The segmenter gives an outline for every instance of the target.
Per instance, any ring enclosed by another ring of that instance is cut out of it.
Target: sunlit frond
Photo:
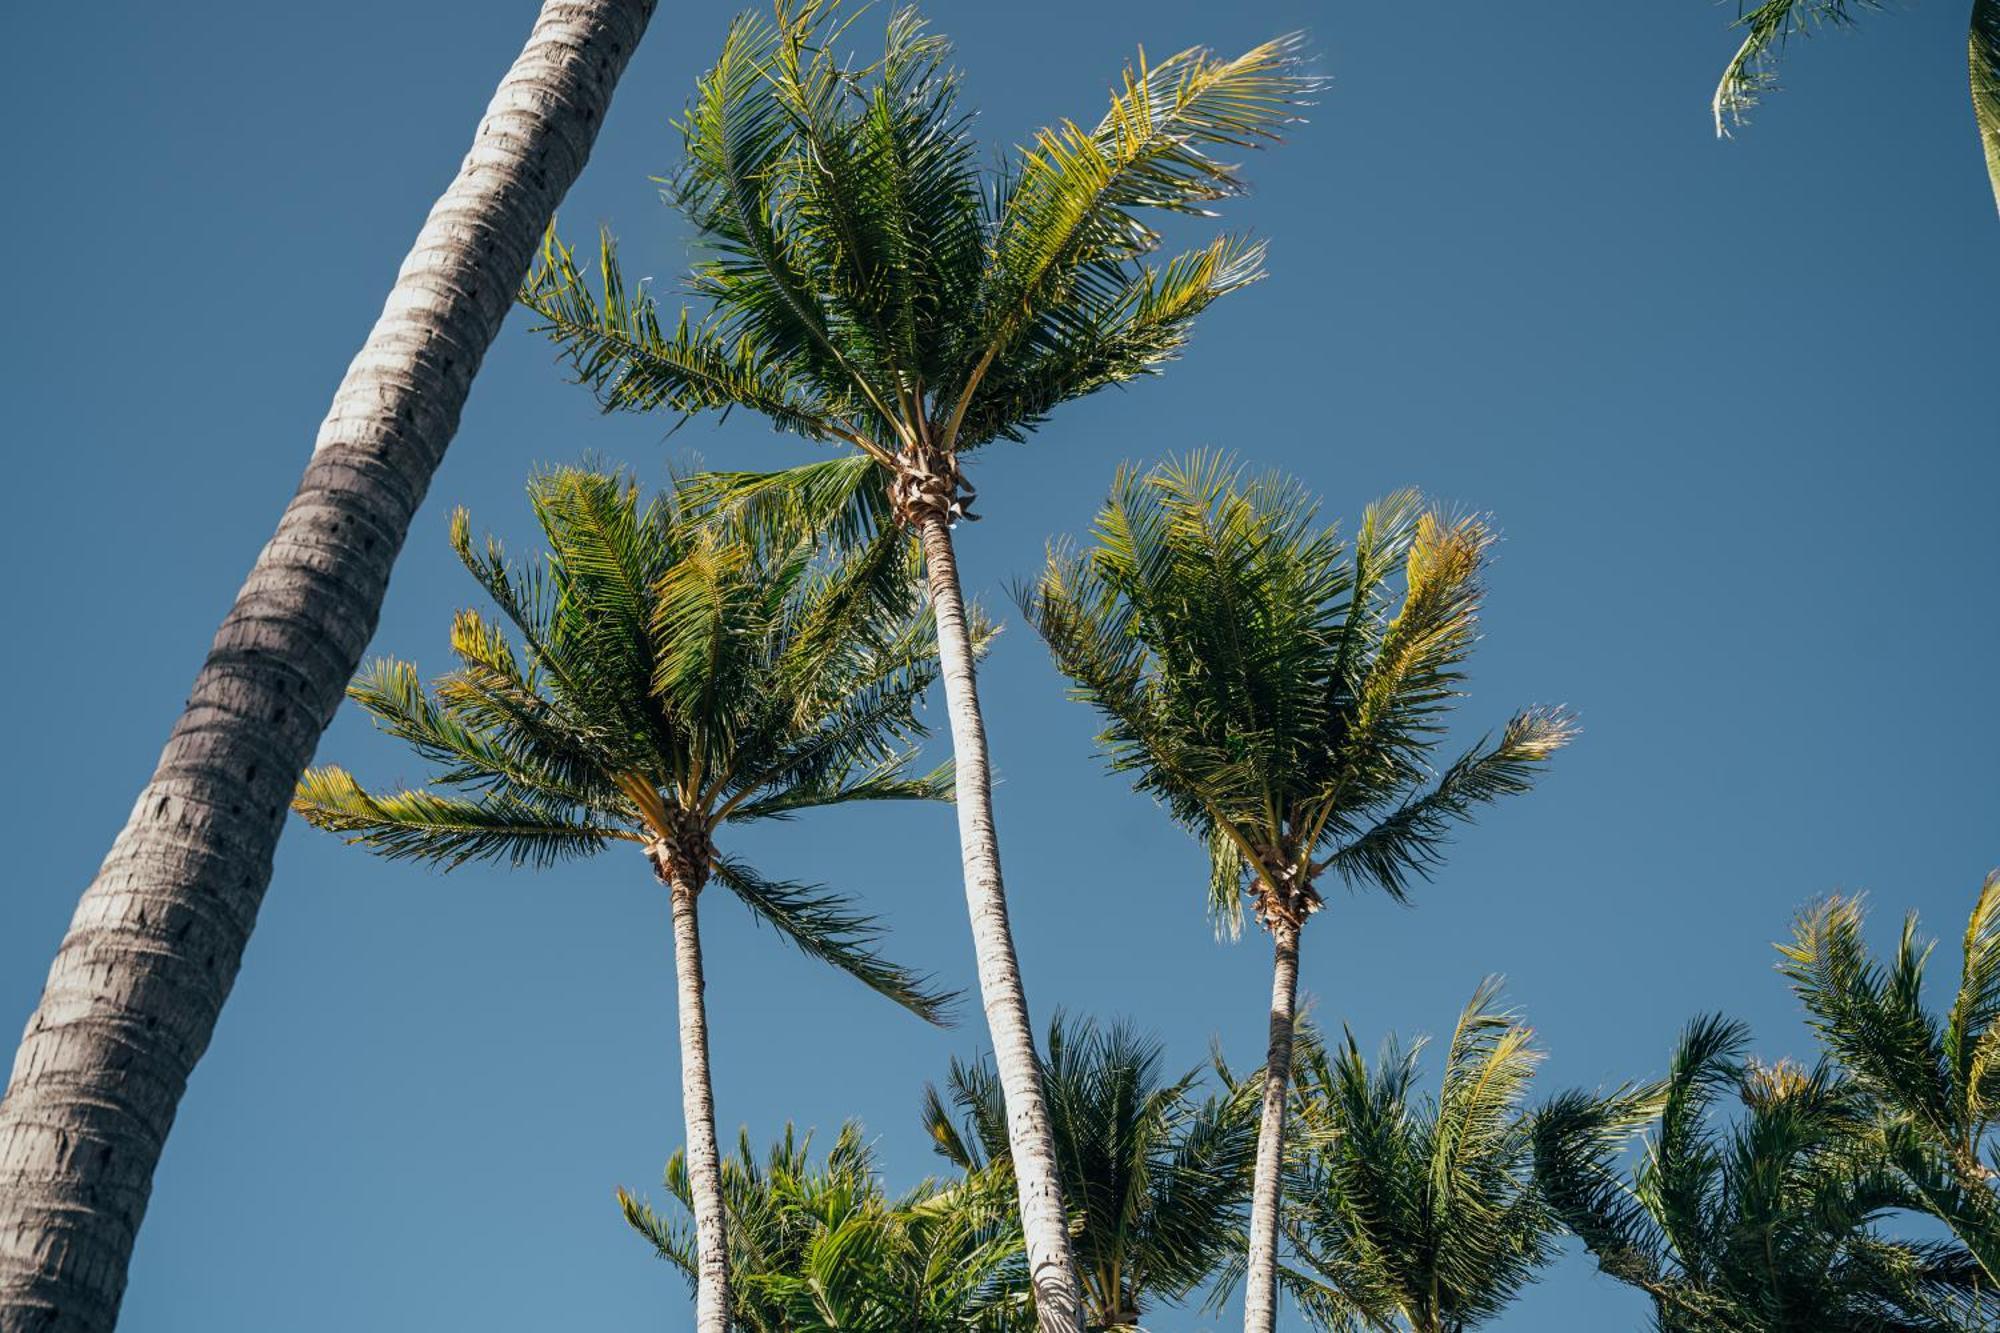
[[[592,821],[561,805],[488,791],[475,796],[460,797],[418,789],[376,794],[366,791],[348,772],[335,766],[308,769],[301,779],[291,807],[316,827],[339,834],[389,859],[425,860],[449,870],[474,860],[501,860],[517,865],[547,866],[564,859],[594,854],[610,841],[630,836],[616,826]]]

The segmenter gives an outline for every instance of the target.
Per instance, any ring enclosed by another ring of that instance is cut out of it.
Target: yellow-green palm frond
[[[379,794],[367,792],[346,770],[331,766],[308,769],[301,779],[291,807],[315,827],[337,833],[389,859],[422,860],[451,870],[471,861],[491,860],[544,867],[568,858],[593,854],[610,841],[636,836],[616,824],[593,819],[559,803],[489,791],[473,797],[459,797],[414,788]]]
[[[1975,0],[1968,39],[1970,79],[1975,120],[1996,202],[2000,208],[2000,0]]]

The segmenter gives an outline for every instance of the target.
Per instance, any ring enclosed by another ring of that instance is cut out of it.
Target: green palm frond
[[[618,261],[616,242],[607,231],[601,236],[596,291],[576,262],[573,248],[560,240],[550,224],[539,261],[526,280],[519,300],[541,319],[530,331],[548,335],[572,367],[578,382],[591,387],[607,410],[671,412],[684,418],[703,412],[742,408],[763,415],[779,428],[821,441],[837,435],[836,409],[792,373],[786,361],[761,345],[750,332],[727,333],[712,324],[694,324],[685,309],[671,329],[662,321],[654,298],[643,290],[629,291]]]
[[[946,1027],[959,994],[935,989],[926,976],[888,962],[871,948],[884,932],[877,918],[856,910],[850,898],[818,886],[768,880],[742,861],[717,857],[712,866],[716,880],[737,896],[761,921],[773,927],[803,953],[845,971],[865,985],[933,1023]]]
[[[309,769],[301,778],[292,808],[316,827],[339,834],[389,859],[422,860],[451,870],[471,861],[490,860],[545,867],[564,859],[593,854],[610,841],[633,836],[618,827],[585,818],[566,806],[489,791],[473,797],[458,797],[419,789],[377,794],[366,791],[346,770],[330,766]]]
[[[1316,864],[1319,871],[1331,871],[1347,882],[1378,885],[1397,899],[1405,898],[1409,876],[1426,876],[1442,861],[1442,845],[1456,825],[1470,821],[1479,806],[1528,791],[1550,756],[1577,734],[1574,722],[1561,711],[1530,711],[1514,716],[1498,738],[1481,741],[1453,762],[1430,789],[1410,798],[1363,833]]]

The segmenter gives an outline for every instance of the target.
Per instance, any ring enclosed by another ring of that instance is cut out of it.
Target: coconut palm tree
[[[1409,1333],[1464,1333],[1495,1319],[1551,1256],[1555,1223],[1538,1196],[1532,1170],[1531,1117],[1522,1105],[1540,1057],[1529,1029],[1495,1007],[1499,982],[1489,979],[1464,1008],[1449,1046],[1441,1088],[1434,1099],[1417,1093],[1422,1043],[1402,1048],[1392,1041],[1372,1070],[1350,1032],[1333,1052],[1315,1040],[1302,1043],[1294,1102],[1300,1137],[1282,1229],[1295,1261],[1281,1280],[1300,1308],[1317,1326],[1335,1330],[1405,1330]]]
[[[1122,469],[1085,555],[1057,549],[1023,606],[1081,697],[1108,719],[1100,740],[1115,770],[1130,772],[1210,849],[1209,903],[1222,931],[1236,933],[1246,897],[1275,943],[1248,1261],[1245,1329],[1269,1333],[1275,1323],[1279,1197],[1301,927],[1323,905],[1318,886],[1329,877],[1400,897],[1438,863],[1451,829],[1485,803],[1528,789],[1546,759],[1571,736],[1571,723],[1559,712],[1525,711],[1434,775],[1430,766],[1474,639],[1489,530],[1477,519],[1451,519],[1407,491],[1369,508],[1350,549],[1316,522],[1316,506],[1295,483],[1273,476],[1250,479],[1221,456],[1199,454],[1144,474]]]
[[[1893,1239],[1880,1226],[1893,1212],[1920,1207],[1919,1199],[1885,1158],[1869,1098],[1825,1063],[1809,1071],[1789,1064],[1763,1065],[1743,1059],[1749,1036],[1741,1024],[1707,1016],[1684,1030],[1668,1076],[1660,1085],[1610,1094],[1566,1093],[1539,1112],[1534,1129],[1537,1176],[1550,1207],[1587,1247],[1602,1271],[1647,1293],[1662,1333],[1867,1333],[1965,1330],[1999,1312],[1974,1258],[1957,1245]],[[1619,1148],[1635,1126],[1652,1123],[1641,1162],[1628,1181],[1619,1163]],[[1731,1093],[1740,1105],[1734,1124],[1723,1124],[1720,1102]]]
[[[336,392],[301,483],[217,633],[153,775],[77,909],[22,1041],[0,1111],[0,1330],[109,1330],[115,1323],[156,1166],[192,1070],[209,1043],[265,894],[288,800],[370,638],[406,530],[454,434],[471,383],[555,207],[583,167],[623,70],[655,9],[655,0],[545,0],[526,46],[495,91],[460,170],[431,211],[403,264],[381,315]]]
[[[1011,1150],[1043,1328],[1075,1333],[1081,1311],[1001,874],[986,744],[952,532],[973,501],[962,465],[993,439],[1025,439],[1063,402],[1157,371],[1180,351],[1201,311],[1261,276],[1263,247],[1227,236],[1160,264],[1153,216],[1197,214],[1244,189],[1242,176],[1219,157],[1272,140],[1315,83],[1299,70],[1299,40],[1285,37],[1228,60],[1197,49],[1128,69],[1103,118],[1089,128],[1067,121],[1040,133],[996,172],[981,172],[946,45],[907,7],[890,14],[882,59],[859,68],[838,51],[845,20],[832,0],[780,0],[774,17],[739,17],[681,121],[684,158],[667,194],[695,226],[701,248],[690,286],[702,312],[663,319],[651,295],[625,280],[607,237],[592,282],[553,234],[522,296],[607,408],[685,414],[747,408],[783,430],[853,451],[819,470],[858,476],[921,543],[935,612],[957,767],[961,854],[982,997],[1010,1115]]]
[[[1163,1072],[1163,1046],[1122,1023],[1108,1028],[1056,1014],[1049,1027],[1042,1079],[1066,1196],[1074,1210],[1073,1241],[1085,1303],[1085,1327],[1093,1333],[1137,1329],[1149,1305],[1185,1300],[1213,1275],[1240,1243],[1257,1129],[1252,1097],[1198,1094],[1199,1067],[1170,1080]],[[990,1059],[967,1064],[953,1060],[943,1093],[927,1087],[924,1120],[939,1154],[972,1177],[1010,1165],[1005,1098]]]
[[[1781,964],[1828,1050],[1882,1112],[1889,1154],[1927,1209],[1947,1223],[1985,1269],[1989,1282],[2000,1287],[2000,1199],[1991,1137],[2000,1118],[2000,871],[1985,879],[1964,934],[1961,979],[1950,1009],[1940,1017],[1925,1009],[1922,992],[1931,945],[1918,939],[1916,914],[1907,917],[1894,958],[1886,966],[1873,958],[1863,937],[1863,906],[1857,898],[1834,896],[1809,909],[1796,920],[1792,944],[1780,946]]]
[[[933,1021],[947,1000],[870,950],[876,926],[845,899],[816,887],[774,881],[717,848],[720,827],[856,800],[947,799],[950,773],[910,774],[905,744],[922,731],[913,711],[936,676],[934,625],[921,606],[909,544],[889,532],[860,547],[821,556],[810,532],[761,543],[665,496],[641,505],[636,485],[605,473],[565,468],[534,478],[528,492],[550,550],[545,563],[513,567],[496,541],[475,549],[464,510],[452,519],[452,546],[523,642],[517,650],[503,627],[468,609],[454,620],[450,642],[462,665],[426,690],[413,665],[388,659],[363,670],[349,692],[390,733],[435,765],[443,790],[368,791],[339,767],[308,770],[293,805],[309,821],[391,858],[414,858],[450,867],[481,859],[539,866],[629,843],[670,890],[689,1173],[700,1240],[697,1327],[704,1333],[726,1330],[730,1301],[708,1049],[697,900],[712,878],[799,947]]]
[[[1761,96],[1775,86],[1775,60],[1790,38],[1824,26],[1852,25],[1861,10],[1877,7],[1878,0],[1740,0],[1736,27],[1745,31],[1743,41],[1726,66],[1711,103],[1718,137],[1727,137],[1731,125],[1740,126]],[[2000,206],[2000,0],[1972,0],[1968,36],[1968,52],[1972,108],[1996,202]]]
[[[819,1165],[812,1161],[810,1135],[800,1139],[790,1127],[760,1162],[746,1136],[721,1169],[735,1325],[746,1333],[806,1333],[810,1330],[842,1330],[848,1333],[1015,1333],[1034,1327],[1009,1183],[976,1173],[956,1182],[926,1181],[898,1199],[886,1195],[873,1154],[857,1125],[848,1124]],[[693,1283],[699,1275],[699,1242],[692,1230],[621,1190],[618,1196],[627,1221]],[[673,1156],[665,1171],[665,1187],[682,1212],[692,1213],[695,1199],[684,1153]]]

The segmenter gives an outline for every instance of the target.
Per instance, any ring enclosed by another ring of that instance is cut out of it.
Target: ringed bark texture
[[[989,759],[977,693],[971,642],[949,525],[936,511],[923,515],[920,526],[928,583],[937,621],[940,663],[954,745],[956,805],[965,885],[982,999],[1008,1115],[1009,1142],[1040,1333],[1081,1333],[1084,1324],[1081,1295],[1072,1255],[1051,1127],[1043,1097],[1039,1066],[1008,915],[991,804]]]
[[[0,1333],[93,1333],[114,1327],[156,1166],[190,1073],[207,1046],[259,911],[291,795],[375,627],[392,563],[455,429],[470,386],[558,202],[584,165],[620,76],[651,15],[655,0],[547,0],[521,55],[499,86],[460,170],[425,222],[373,329],[339,387],[300,485],[222,625],[151,779],[78,907],[26,1030],[0,1110]]]
[[[677,983],[679,1037],[686,1141],[686,1159],[697,1237],[696,1333],[728,1333],[732,1303],[727,1260],[726,1221],[710,1071],[702,960],[697,911],[698,890],[676,875],[671,892]]]
[[[1277,1257],[1285,1123],[1293,1049],[1298,963],[1299,925],[1281,921],[1274,924],[1273,986],[1263,1084],[1261,1116],[1253,1180],[1252,1210],[1246,1274],[1245,1333],[1274,1333],[1277,1307]]]

